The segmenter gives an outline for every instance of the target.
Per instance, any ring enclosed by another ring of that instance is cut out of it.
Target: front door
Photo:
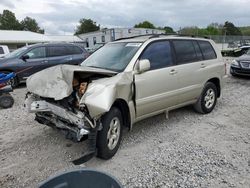
[[[137,119],[143,118],[143,116],[152,115],[162,111],[163,110],[178,103],[178,87],[179,83],[178,78],[178,73],[176,69],[176,66],[173,60],[171,46],[169,41],[158,41],[152,43],[148,45],[142,54],[139,59],[148,59],[150,62],[151,69],[143,73],[135,75],[135,91],[136,111],[136,115]]]
[[[24,60],[22,60],[23,62],[19,65],[22,66],[21,70],[22,72],[20,73],[24,76],[22,77],[27,77],[37,72],[42,70],[47,67],[48,62],[46,56],[46,52],[45,47],[37,47],[30,50],[30,51],[23,55],[23,56],[27,56],[28,58]]]

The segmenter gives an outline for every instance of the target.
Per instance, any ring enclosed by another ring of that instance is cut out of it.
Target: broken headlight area
[[[51,127],[55,127],[61,130],[66,134],[66,138],[69,138],[74,141],[80,141],[87,137],[93,129],[101,129],[101,124],[97,122],[98,120],[90,117],[87,107],[83,104],[80,105],[80,101],[83,96],[87,90],[89,84],[95,80],[105,77],[107,75],[98,75],[92,74],[86,75],[75,73],[73,78],[72,85],[73,91],[69,96],[64,98],[60,100],[56,100],[52,98],[45,97],[41,97],[32,93],[28,93],[26,97],[26,105],[30,113],[35,113],[36,115],[35,120],[42,124],[47,125]]]

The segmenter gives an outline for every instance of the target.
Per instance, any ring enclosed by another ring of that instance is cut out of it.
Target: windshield
[[[94,67],[99,68],[106,69],[118,72],[122,72],[126,67],[141,45],[143,43],[126,43],[120,42],[122,43],[113,43],[105,45],[94,53],[81,64],[83,66]]]
[[[17,57],[21,54],[26,50],[29,48],[25,47],[27,46],[20,48],[10,53],[5,56],[6,58],[10,58]]]

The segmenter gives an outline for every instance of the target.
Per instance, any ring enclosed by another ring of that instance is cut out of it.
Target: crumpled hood
[[[74,73],[75,72],[98,73],[106,75],[111,75],[116,74],[115,72],[106,70],[82,66],[68,65],[58,65],[41,71],[35,74],[34,74],[27,79],[26,83],[28,91],[33,93],[42,97],[54,98],[56,100],[60,100],[68,96],[73,92],[72,81],[73,83]]]

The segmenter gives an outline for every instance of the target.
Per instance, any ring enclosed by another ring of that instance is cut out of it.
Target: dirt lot
[[[81,166],[74,166],[70,161],[79,157],[84,151],[85,143],[76,144],[64,138],[60,132],[39,124],[33,120],[34,116],[25,113],[23,105],[26,88],[19,88],[14,92],[15,104],[12,109],[0,110],[0,187],[36,187],[38,183],[49,177],[65,170],[87,167],[105,171],[117,177],[125,187],[250,187],[250,80],[246,78],[233,78],[229,76],[221,98],[213,112],[207,115],[196,114],[191,107],[184,108],[170,112],[168,121],[161,115],[148,119],[136,124],[131,132],[124,132],[123,141],[120,149],[113,159],[106,161],[95,158]]]

